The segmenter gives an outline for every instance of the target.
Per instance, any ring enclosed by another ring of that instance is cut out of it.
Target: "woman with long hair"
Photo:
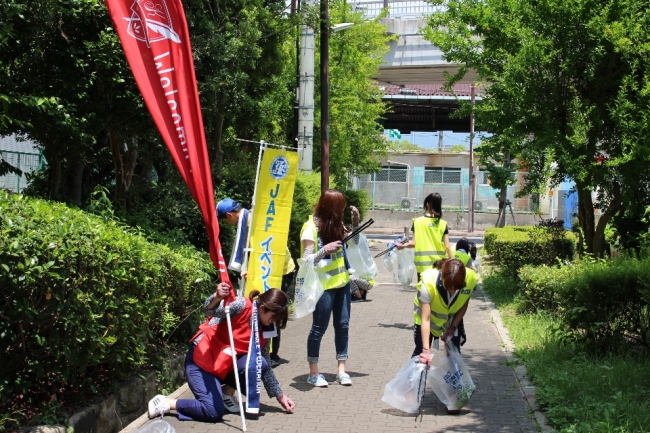
[[[321,196],[318,203],[314,207],[313,215],[304,224],[301,231],[301,254],[304,259],[313,261],[325,290],[318,302],[313,313],[313,321],[307,342],[307,354],[309,366],[308,383],[318,387],[327,387],[328,383],[320,372],[318,365],[321,340],[329,324],[330,316],[333,317],[334,334],[338,371],[335,379],[342,385],[349,386],[353,383],[345,370],[345,363],[348,357],[348,334],[351,305],[350,279],[346,264],[342,243],[345,233],[343,218],[347,203],[342,193],[334,189],[327,189]],[[351,207],[353,221],[359,221],[359,212],[355,207]]]
[[[413,224],[411,229],[413,232],[413,239],[406,243],[397,245],[398,250],[405,248],[415,248],[415,253],[414,261],[418,277],[418,282],[421,281],[421,273],[432,266],[435,261],[446,258],[453,258],[448,233],[449,233],[447,223],[442,217],[442,197],[437,193],[431,193],[424,200],[423,206],[425,211],[423,216],[413,219]]]
[[[271,289],[261,294],[254,289],[247,298],[234,296],[229,284],[219,283],[216,292],[206,299],[202,311],[209,317],[192,339],[192,345],[185,359],[185,370],[187,382],[196,399],[171,399],[161,395],[155,396],[148,404],[149,417],[161,416],[172,410],[176,411],[180,420],[211,422],[219,421],[227,410],[235,413],[239,412],[239,403],[234,394],[236,382],[225,309],[227,301],[230,311],[240,384],[245,384],[248,370],[248,386],[243,385],[242,392],[248,395],[246,412],[254,414],[259,413],[259,380],[263,383],[270,398],[274,396],[284,409],[289,412],[293,410],[295,404],[282,391],[270,365],[268,354],[268,342],[276,333],[276,327],[285,328],[288,317],[287,297],[281,290]],[[260,354],[256,347],[263,348]]]

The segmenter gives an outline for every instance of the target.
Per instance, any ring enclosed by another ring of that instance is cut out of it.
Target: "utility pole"
[[[299,84],[296,103],[298,112],[298,122],[296,136],[298,148],[302,150],[299,165],[299,169],[305,171],[311,171],[313,167],[313,136],[314,114],[314,94],[315,42],[314,29],[308,26],[302,25],[300,33],[300,39]],[[313,5],[313,0],[307,0],[303,2],[309,11],[309,6]]]
[[[328,0],[320,0],[320,28],[321,32],[320,39],[320,57],[321,79],[321,99],[320,103],[321,107],[321,191],[323,192],[329,188],[329,25]]]
[[[298,124],[299,118],[300,88],[300,31],[300,27],[297,27],[295,37],[296,59],[295,71],[296,75],[296,81],[295,96],[293,108],[293,114],[292,131],[291,142],[298,146],[299,137],[298,139],[299,128]],[[291,16],[295,17],[298,12],[298,0],[291,0],[290,11]]]
[[[469,200],[468,223],[468,232],[471,233],[474,231],[474,200],[475,202],[474,193],[475,185],[473,161],[473,150],[474,128],[474,114],[475,92],[475,87],[473,83],[471,86],[470,95],[472,109],[470,117],[470,126],[469,149]]]

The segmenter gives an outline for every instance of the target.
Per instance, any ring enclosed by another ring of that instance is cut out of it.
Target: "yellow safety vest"
[[[330,255],[332,261],[323,259],[317,264],[315,268],[319,275],[319,278],[325,290],[339,288],[345,286],[349,281],[349,274],[346,269],[343,249],[341,248],[334,253]],[[316,251],[318,247],[318,230],[313,220],[313,216],[310,216],[308,221],[303,224],[301,231],[301,239],[303,231],[307,229],[312,230]],[[304,256],[304,247],[301,241],[301,256]]]
[[[447,222],[440,218],[432,218],[423,216],[413,219],[414,230],[416,241],[415,247],[414,262],[417,272],[421,273],[432,266],[435,261],[442,259],[447,258],[447,253],[443,241],[444,233],[447,226]]]
[[[288,247],[287,246],[286,251],[285,260],[283,268],[283,275],[287,275],[295,270],[295,265]]]
[[[470,255],[466,253],[464,253],[460,251],[455,251],[454,253],[454,257],[455,259],[459,259],[463,264],[466,267],[470,259]]]
[[[428,290],[431,300],[430,330],[434,337],[439,337],[446,329],[450,319],[468,301],[472,294],[477,282],[477,277],[474,271],[470,269],[466,269],[465,287],[461,289],[456,299],[451,306],[447,306],[443,300],[436,286],[439,270],[434,268],[430,268],[421,274],[422,286],[421,290]],[[416,325],[422,325],[421,310],[421,305],[419,297],[420,291],[417,291],[414,301],[414,310],[413,315]]]

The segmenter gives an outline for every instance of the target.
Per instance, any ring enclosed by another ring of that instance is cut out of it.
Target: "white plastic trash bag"
[[[481,274],[480,273],[481,262],[479,254],[477,252],[476,257],[475,261],[474,259],[473,262],[474,268],[477,275]]]
[[[396,272],[398,268],[397,255],[397,250],[393,250],[383,256],[383,264],[386,270],[391,273],[394,282],[397,282],[397,274]]]
[[[426,365],[418,362],[418,357],[413,357],[399,370],[394,379],[385,385],[384,393],[382,401],[396,408],[408,413],[417,413],[419,409],[421,398],[426,385],[426,376],[425,369]]]
[[[411,283],[415,272],[414,255],[414,250],[410,248],[406,248],[398,251],[397,252],[398,270],[397,272],[399,281],[401,282],[404,287],[408,287]]]
[[[443,404],[450,410],[460,409],[465,405],[475,390],[475,386],[465,365],[460,354],[453,343],[450,342],[445,344],[446,350],[434,351],[428,380],[431,384],[433,390]]]
[[[307,261],[303,259],[297,259],[300,267],[297,275],[294,302],[294,318],[300,318],[312,313],[315,309],[317,303],[324,291],[323,286],[315,269],[313,261]]]
[[[369,248],[365,234],[361,233],[358,236],[358,243],[355,243],[353,238],[347,244],[347,255],[351,265],[355,270],[355,276],[366,280],[375,279],[378,275],[378,270]]]
[[[134,433],[176,433],[176,432],[172,425],[165,421],[161,419],[149,422],[142,427],[136,430]]]

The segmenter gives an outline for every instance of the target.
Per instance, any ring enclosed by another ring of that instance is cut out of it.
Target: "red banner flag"
[[[212,179],[194,69],[188,29],[183,8],[180,0],[105,0],[111,17],[140,91],[158,129],[189,189],[201,210],[210,240],[210,257],[220,273],[221,281],[230,283],[218,238],[219,230],[214,200]]]

